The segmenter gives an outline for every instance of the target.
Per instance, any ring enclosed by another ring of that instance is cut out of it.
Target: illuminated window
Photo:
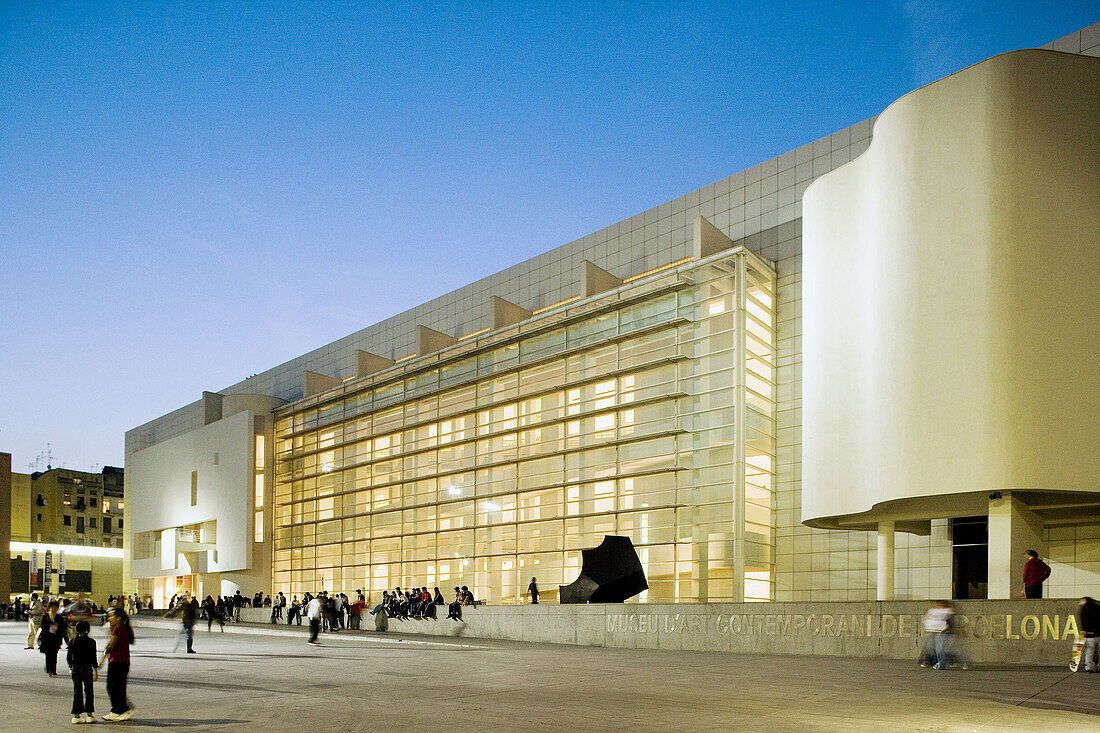
[[[571,389],[567,391],[567,415],[574,415],[580,413],[581,393],[580,389]]]
[[[262,433],[255,436],[254,509],[254,542],[264,542],[264,513],[263,509],[265,502],[264,496],[265,488],[265,459],[264,455],[265,445],[265,437]]]
[[[599,514],[611,512],[615,510],[615,481],[599,481],[594,486],[594,511]]]
[[[467,585],[491,602],[512,601],[534,571],[549,589],[571,582],[579,569],[581,548],[598,545],[606,532],[631,536],[654,588],[640,600],[653,602],[758,600],[775,594],[773,581],[776,394],[774,276],[758,267],[739,285],[733,253],[720,263],[700,265],[680,290],[653,295],[633,290],[625,306],[604,303],[562,326],[546,324],[557,335],[508,344],[514,333],[486,336],[486,344],[470,340],[472,371],[409,360],[401,377],[350,388],[341,415],[310,407],[279,418],[279,458],[272,467],[273,558],[276,588],[286,593],[315,589],[322,572],[330,591],[369,586],[373,596],[395,585]],[[255,539],[265,539],[266,471],[254,472]],[[716,552],[716,543],[729,543],[737,529],[743,545]],[[732,425],[743,425],[747,443],[738,448]],[[712,543],[701,556],[697,542]],[[736,297],[747,290],[751,303]]]
[[[605,440],[614,438],[615,419],[615,413],[606,413],[608,414],[597,415],[594,419],[595,437],[600,440]]]
[[[110,503],[109,501],[105,499],[102,503],[102,512],[107,514],[110,510]]]
[[[598,410],[613,406],[615,403],[615,380],[610,380],[594,385],[594,391],[595,397],[594,408]]]
[[[620,403],[628,403],[634,401],[635,377],[632,375],[620,377],[619,396]]]

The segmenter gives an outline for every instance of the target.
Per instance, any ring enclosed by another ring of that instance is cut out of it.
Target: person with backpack
[[[1023,571],[1023,582],[1025,599],[1042,599],[1042,584],[1051,574],[1051,568],[1040,559],[1038,553],[1031,548],[1027,552],[1028,558]]]

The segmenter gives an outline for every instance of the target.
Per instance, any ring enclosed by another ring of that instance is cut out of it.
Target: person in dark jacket
[[[43,617],[39,642],[40,651],[45,655],[45,670],[50,677],[57,677],[57,655],[62,643],[67,639],[67,623],[63,615],[59,611],[59,603],[55,600],[48,604],[46,613]]]
[[[213,622],[218,622],[223,633],[225,625],[222,608],[213,600],[212,596],[208,595],[202,605],[202,610],[206,615],[208,623],[208,632],[211,631]]]
[[[193,629],[199,611],[197,600],[190,597],[186,592],[175,607],[165,614],[166,617],[179,616],[182,624],[180,634],[173,647],[173,652],[178,651],[181,638],[186,638],[186,653],[191,654],[196,653],[193,647]]]
[[[1076,614],[1079,632],[1084,639],[1084,646],[1082,657],[1085,671],[1094,673],[1100,671],[1100,605],[1092,597],[1084,597],[1080,599],[1078,609]]]
[[[75,625],[76,635],[69,645],[66,660],[71,672],[74,688],[72,711],[72,723],[93,723],[94,705],[93,682],[98,679],[98,666],[96,642],[89,636],[90,624],[82,619]]]

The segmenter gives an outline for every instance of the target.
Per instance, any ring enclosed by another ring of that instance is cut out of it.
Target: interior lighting
[[[62,551],[68,556],[104,557],[111,558],[123,558],[123,548],[96,547],[92,546],[76,546],[48,544],[11,541],[9,545],[10,552],[14,553],[27,552],[34,550],[43,553],[48,550],[55,553]]]

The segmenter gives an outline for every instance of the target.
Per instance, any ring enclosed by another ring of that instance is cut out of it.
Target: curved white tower
[[[824,528],[881,528],[880,574],[896,527],[917,531],[930,518],[990,514],[989,597],[1008,597],[1027,548],[1042,545],[1044,523],[1062,513],[1096,512],[1100,488],[1100,58],[1029,49],[995,57],[902,97],[876,120],[871,146],[861,157],[813,182],[804,196],[803,521]]]

